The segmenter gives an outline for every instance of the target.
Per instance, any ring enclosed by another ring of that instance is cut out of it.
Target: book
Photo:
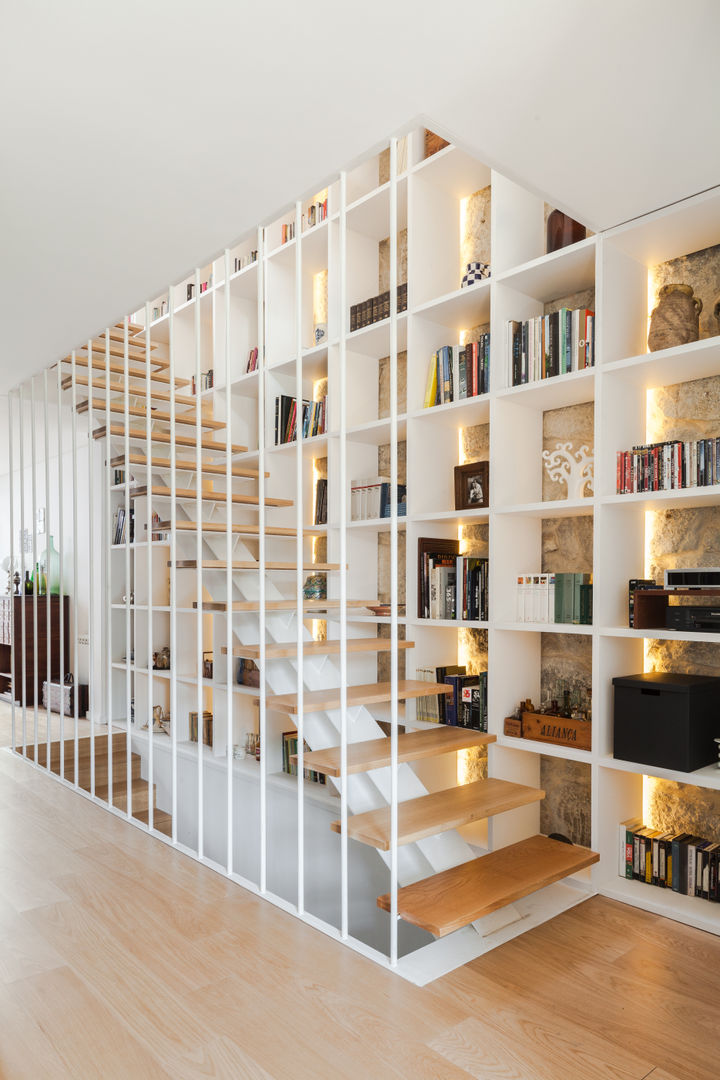
[[[508,385],[513,386],[581,370],[595,364],[594,338],[594,312],[584,309],[571,310],[564,307],[555,312],[524,321],[510,320],[507,324],[507,361]]]

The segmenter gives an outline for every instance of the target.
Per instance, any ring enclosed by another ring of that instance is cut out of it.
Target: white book
[[[516,579],[516,621],[520,623],[525,621],[525,575],[518,575]]]
[[[547,575],[548,580],[547,616],[546,620],[549,624],[554,622],[555,600],[555,573],[551,573]]]

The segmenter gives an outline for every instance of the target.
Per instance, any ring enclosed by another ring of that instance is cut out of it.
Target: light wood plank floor
[[[12,708],[10,702],[4,699],[0,703],[0,747],[12,746]],[[44,744],[47,740],[47,711],[39,704],[38,709],[38,742]],[[34,744],[34,707],[27,707],[26,712],[25,728],[26,732],[26,744]],[[61,718],[58,713],[50,713],[50,741],[60,740]],[[15,715],[16,735],[16,745],[22,745],[22,708],[16,705]],[[64,721],[64,739],[74,738],[74,717],[65,716]],[[84,719],[78,719],[78,738],[90,736],[91,723]],[[107,728],[96,726],[96,732],[107,733]]]
[[[716,1080],[720,1072],[720,939],[598,897],[421,990],[412,986],[81,798],[6,751],[0,751],[0,1076],[5,1080],[226,1077],[235,1080],[268,1080],[407,1078],[411,1080]]]

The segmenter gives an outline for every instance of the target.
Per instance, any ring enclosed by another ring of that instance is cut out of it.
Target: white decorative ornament
[[[594,491],[594,454],[587,445],[583,445],[578,451],[573,451],[571,442],[557,443],[554,451],[545,450],[541,453],[545,461],[545,467],[551,480],[567,482],[567,499],[580,499],[584,497],[586,485],[590,491]]]

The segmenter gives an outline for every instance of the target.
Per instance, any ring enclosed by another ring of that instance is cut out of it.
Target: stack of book
[[[487,732],[488,728],[487,697],[487,671],[474,675],[468,675],[464,664],[425,669],[418,669],[416,675],[419,680],[431,682],[445,682],[453,687],[453,695],[438,695],[416,699],[416,717],[423,720],[468,728],[476,731]]]
[[[297,436],[297,399],[288,395],[278,395],[275,401],[275,446],[295,441]],[[318,401],[312,401],[304,400],[302,404],[302,438],[306,439],[326,432],[327,395]]]
[[[257,250],[255,250],[250,252],[250,253],[240,257],[235,257],[234,262],[234,272],[237,272],[257,261]]]
[[[152,517],[151,541],[165,541],[169,538],[169,534],[166,532],[158,531],[161,520],[162,520],[160,516],[157,512],[153,512]]]
[[[641,493],[707,486],[720,483],[720,437],[683,442],[679,440],[634,446],[631,451],[617,451],[617,494]]]
[[[319,525],[323,525],[327,524],[327,479],[323,478],[319,478],[316,486],[315,501],[314,524]]]
[[[580,370],[594,366],[595,358],[594,312],[584,309],[572,310],[563,308],[556,312],[521,322],[512,320],[508,324],[508,384],[514,386]]]
[[[297,776],[297,764],[291,761],[292,756],[296,755],[298,751],[298,738],[297,731],[290,731],[282,733],[282,761],[283,759],[282,771],[287,774],[293,776]],[[325,774],[314,771],[316,770],[304,769],[303,774],[304,780],[319,784],[326,784],[326,779]],[[309,745],[304,740],[304,750],[309,751]]]
[[[303,216],[303,229],[309,229],[327,219],[328,205],[328,201],[326,197],[324,201],[311,204]]]
[[[130,507],[129,516],[129,535],[127,528],[127,522],[125,508],[121,506],[115,510],[113,524],[113,544],[117,545],[126,543],[126,537],[132,545],[134,541],[134,507]]]
[[[720,844],[686,832],[665,832],[643,826],[640,817],[619,824],[619,873],[621,877],[637,880],[686,895],[720,903],[720,890],[718,882],[720,863]]]
[[[516,581],[516,621],[523,623],[551,623],[585,625],[592,625],[592,575],[588,573],[538,573],[518,575]]]
[[[199,388],[200,392],[212,388],[214,385],[214,373],[213,369],[209,369],[206,373],[201,373]],[[191,392],[194,396],[198,392],[197,388],[195,375],[192,375],[191,386]]]
[[[388,476],[379,476],[351,481],[351,520],[356,521],[389,518],[391,514],[391,482]],[[398,516],[406,517],[407,505],[407,490],[405,484],[397,484],[398,496]]]
[[[258,366],[258,347],[256,346],[249,351],[246,369],[247,374],[256,370]]]
[[[284,244],[293,239],[295,235],[295,222],[294,221],[283,224],[281,228],[281,243]]]
[[[426,408],[484,394],[489,391],[490,333],[481,334],[479,341],[468,343],[464,346],[443,346],[433,356],[429,364],[424,404]]]
[[[352,332],[390,317],[390,294],[389,290],[362,302],[351,306],[350,313],[350,331]],[[397,309],[399,313],[407,310],[407,283],[397,286]]]
[[[432,540],[420,540],[419,545],[419,617],[427,619],[469,621],[486,621],[488,617],[488,558],[462,556],[455,552],[447,550],[447,543],[438,545],[438,550],[434,551]]]

